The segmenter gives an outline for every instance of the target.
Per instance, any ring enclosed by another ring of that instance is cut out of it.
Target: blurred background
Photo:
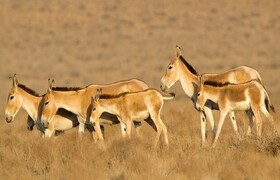
[[[14,0],[0,2],[0,42],[1,80],[3,87],[1,94],[1,100],[10,87],[8,77],[14,73],[18,74],[21,82],[43,94],[46,89],[48,77],[55,78],[57,86],[84,86],[90,83],[109,83],[123,79],[134,78],[139,78],[145,81],[151,86],[158,88],[161,77],[170,60],[175,57],[175,45],[181,46],[183,55],[200,73],[209,72],[221,72],[236,66],[247,65],[258,70],[270,92],[276,94],[280,92],[280,88],[278,79],[280,64],[280,50],[279,46],[280,32],[280,17],[279,8],[280,2],[276,0],[263,1],[243,0],[231,2],[227,1],[206,1],[179,0],[145,1],[139,0],[128,2],[123,0],[109,1],[62,1],[58,0],[48,1],[25,1]]]
[[[118,0],[109,1],[99,0],[70,0],[66,1],[60,0],[43,1],[33,0],[26,1],[18,0],[4,1],[0,0],[0,80],[1,84],[0,99],[1,134],[11,132],[11,127],[16,127],[20,124],[7,125],[4,119],[4,110],[7,97],[12,82],[7,78],[17,72],[19,78],[19,82],[42,94],[47,91],[47,78],[55,78],[55,86],[85,86],[91,83],[106,84],[125,79],[138,78],[144,81],[150,86],[159,89],[160,80],[168,64],[175,56],[175,46],[179,45],[182,49],[183,57],[200,73],[215,73],[222,72],[234,67],[245,65],[255,68],[260,74],[274,105],[279,109],[280,101],[280,82],[279,78],[280,68],[280,0],[238,0],[232,1],[216,0],[212,1],[206,0],[152,0],[136,0],[132,1]],[[166,103],[167,110],[163,114],[174,112],[169,118],[176,119],[192,116],[197,121],[194,126],[197,146],[200,142],[198,113],[192,108],[192,104],[185,96],[181,88],[178,84],[170,90],[177,92],[174,102]],[[20,128],[25,132],[25,122],[26,114],[23,110],[19,112],[18,119],[22,119]],[[183,130],[177,131],[182,133],[189,130],[186,125]],[[8,141],[10,137],[3,137],[3,141]],[[185,112],[188,107],[188,113]]]

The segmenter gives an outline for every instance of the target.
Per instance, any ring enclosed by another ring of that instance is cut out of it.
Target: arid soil
[[[34,0],[26,1],[12,0],[14,1],[0,1],[0,80],[1,84],[0,99],[0,179],[110,179],[114,180],[121,179],[280,179],[280,134],[273,134],[270,123],[264,118],[263,136],[258,139],[254,128],[252,137],[245,136],[249,120],[244,112],[237,112],[237,121],[242,140],[236,137],[228,117],[225,122],[216,148],[211,148],[212,135],[209,123],[207,125],[207,146],[202,149],[201,144],[199,113],[194,109],[191,101],[184,93],[178,82],[170,89],[176,93],[175,99],[164,103],[162,118],[168,129],[170,145],[168,150],[162,141],[155,150],[153,144],[156,132],[144,122],[141,131],[141,136],[137,137],[134,128],[131,139],[122,139],[120,125],[105,126],[105,141],[106,149],[101,148],[99,143],[94,143],[88,131],[79,139],[77,127],[60,135],[47,139],[42,139],[39,132],[35,129],[31,132],[26,129],[27,113],[21,109],[12,124],[5,121],[5,107],[8,94],[12,84],[8,77],[17,72],[20,82],[41,94],[47,93],[47,78],[55,78],[55,86],[85,86],[91,83],[106,84],[125,79],[136,78],[143,80],[151,87],[159,89],[160,80],[168,64],[175,55],[175,45],[181,46],[184,58],[200,73],[211,72],[215,73],[222,72],[234,67],[245,65],[255,68],[260,74],[276,110],[273,114],[278,132],[280,133],[280,82],[279,78],[280,68],[280,0],[245,0],[227,1],[217,0],[213,1],[203,0],[161,0],[153,1],[143,0],[127,1],[121,0],[107,1],[97,0],[73,1],[38,1]],[[216,124],[219,113],[215,111]]]

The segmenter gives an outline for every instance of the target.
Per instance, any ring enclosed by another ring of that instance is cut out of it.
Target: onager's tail
[[[262,84],[262,81],[260,76],[258,72],[256,71],[257,76],[257,80]]]
[[[174,98],[175,97],[175,93],[165,93],[165,94],[161,96],[163,96],[163,100],[170,100]]]
[[[265,101],[266,108],[269,112],[269,107],[274,113],[275,111],[275,109],[271,102],[267,92],[265,88],[264,87],[265,96],[266,94]]]
[[[275,112],[275,108],[274,107],[271,103],[269,99],[270,98],[265,98],[265,102],[267,110],[269,111],[269,107],[273,112]]]

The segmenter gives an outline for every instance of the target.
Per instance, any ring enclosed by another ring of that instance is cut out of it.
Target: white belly
[[[73,128],[73,124],[72,121],[66,119],[64,120],[59,120],[55,121],[54,125],[54,129],[57,130],[63,131],[68,130]]]
[[[139,112],[132,112],[131,114],[132,120],[138,121],[146,119],[149,117],[149,112],[147,111],[141,111]]]
[[[250,104],[249,101],[243,101],[241,102],[231,103],[231,108],[230,109],[234,111],[237,110],[247,110],[250,108]]]

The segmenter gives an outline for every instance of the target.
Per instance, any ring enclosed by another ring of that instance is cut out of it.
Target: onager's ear
[[[99,95],[103,94],[102,93],[102,88],[99,88],[98,91]]]
[[[203,77],[202,75],[198,75],[199,83],[199,87],[203,87],[204,84]]]
[[[13,83],[13,87],[17,87],[18,86],[18,82],[17,75],[16,72],[13,77],[9,77],[9,79],[12,79]]]
[[[177,44],[176,47],[176,56],[177,58],[181,56],[182,54],[181,49]]]
[[[55,83],[54,79],[52,79],[52,89],[54,87],[54,83]]]
[[[92,105],[95,99],[92,95],[91,97],[91,103]]]
[[[98,89],[97,89],[96,93],[95,100],[98,101],[100,96],[102,93],[102,89],[100,88]]]
[[[49,77],[48,82],[48,92],[51,92],[54,84],[54,80],[51,80]]]

